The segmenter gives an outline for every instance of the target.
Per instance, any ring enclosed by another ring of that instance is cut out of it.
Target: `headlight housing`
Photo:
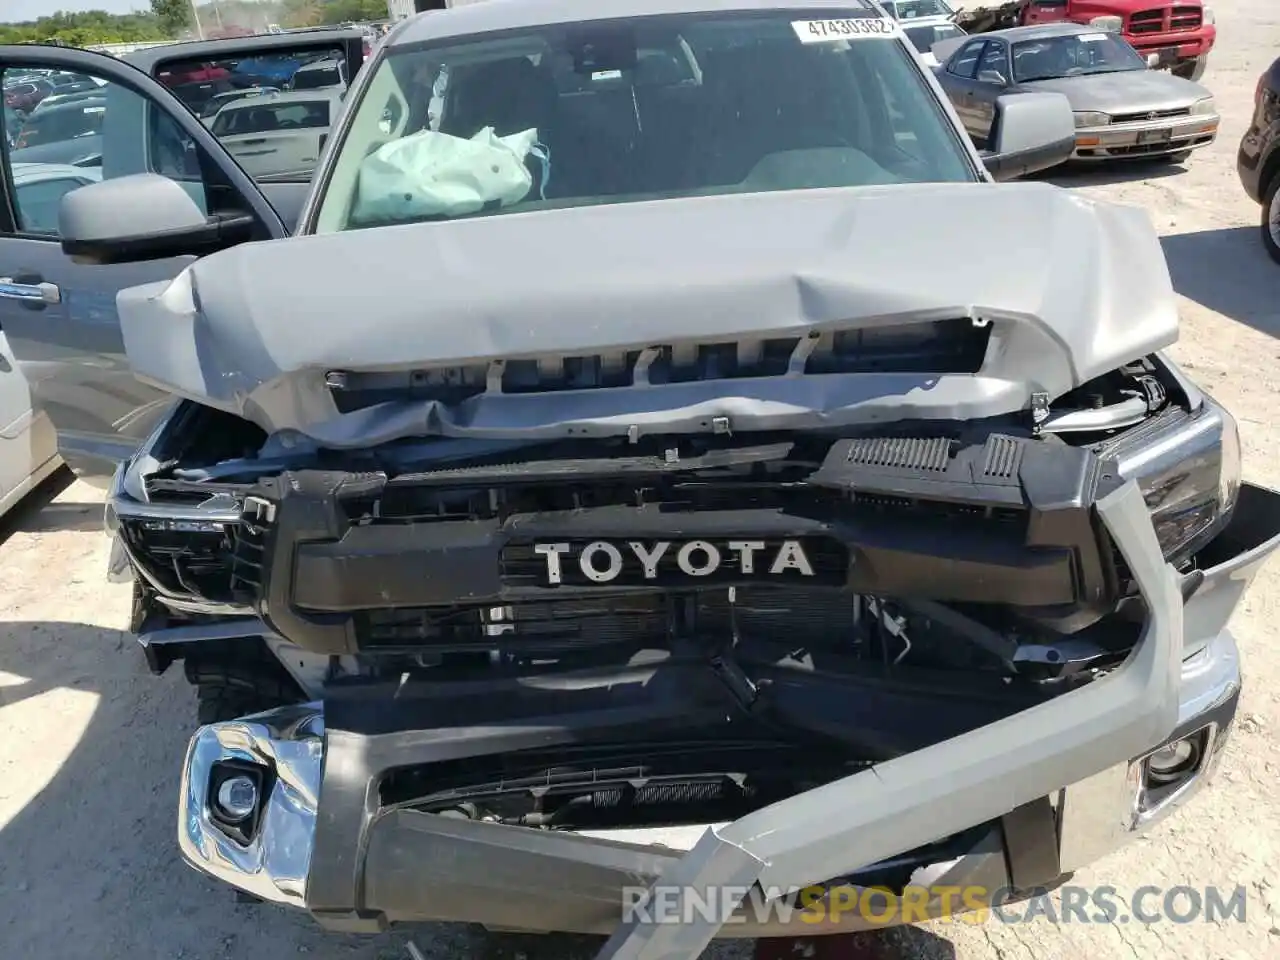
[[[1091,111],[1073,112],[1076,130],[1077,129],[1109,125],[1112,119],[1109,114]]]
[[[1216,25],[1216,19],[1213,11],[1211,8],[1205,7],[1202,13],[1202,23],[1208,25]]]
[[[1226,526],[1238,499],[1241,481],[1241,460],[1238,428],[1233,416],[1207,396],[1202,407],[1193,414],[1173,408],[1147,423],[1147,429],[1137,430],[1114,448],[1121,475],[1137,481],[1150,511],[1155,531],[1166,560],[1177,565],[1192,557]]]
[[[1089,26],[1108,32],[1113,32],[1117,33],[1121,32],[1123,24],[1123,20],[1122,16],[1108,15],[1093,17],[1089,22]]]
[[[1216,111],[1216,107],[1214,97],[1207,97],[1196,101],[1191,110],[1192,115],[1213,115]]]

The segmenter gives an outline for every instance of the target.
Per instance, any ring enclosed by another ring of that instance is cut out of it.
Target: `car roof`
[[[334,57],[329,57],[308,63],[299,68],[297,72],[301,72],[309,70],[328,69],[333,69],[339,67],[341,63],[341,59]]]
[[[902,19],[898,21],[904,30],[916,27],[927,26],[925,27],[948,25],[956,26],[951,17],[944,15],[931,15],[929,16],[917,17]]]
[[[74,97],[63,102],[57,102],[50,104],[44,109],[39,111],[39,116],[46,116],[61,111],[70,112],[76,110],[87,111],[90,104],[100,101],[104,107],[107,99],[104,95],[91,93],[83,97]],[[34,110],[30,116],[34,117],[38,114]]]
[[[1010,43],[1084,34],[1096,34],[1108,32],[1098,27],[1073,23],[1059,22],[1015,27],[989,32],[984,36],[1004,39]]]
[[[237,99],[230,102],[222,109],[227,112],[244,109],[260,108],[266,105],[324,101],[341,101],[341,93],[338,89],[318,88],[318,89],[299,91],[287,91]]]
[[[27,162],[17,162],[12,164],[12,173],[15,186],[45,180],[60,179],[72,177],[89,180],[100,179],[100,171],[90,168],[78,167],[67,164]]]
[[[362,39],[361,31],[342,29],[319,29],[302,33],[265,34],[260,35],[212,40],[171,43],[139,50],[126,55],[122,59],[150,74],[158,63],[176,59],[217,60],[236,56],[242,53],[269,55],[277,49],[295,47],[302,41],[312,46],[327,40],[337,43]]]
[[[867,0],[710,0],[594,0],[589,5],[577,0],[488,0],[460,3],[454,0],[447,9],[430,11],[405,19],[382,44],[389,50],[420,43],[512,29],[653,15],[765,11],[804,11],[804,20],[831,11],[880,14]]]

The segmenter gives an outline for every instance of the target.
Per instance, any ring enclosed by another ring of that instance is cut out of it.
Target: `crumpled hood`
[[[335,447],[361,446],[409,435],[523,437],[706,430],[709,415],[728,417],[733,430],[795,428],[921,417],[968,418],[1025,410],[1035,390],[1053,397],[1177,339],[1176,301],[1158,239],[1143,210],[1093,201],[1043,183],[898,186],[791,191],[585,207],[380,228],[244,245],[204,258],[171,282],[123,290],[117,298],[127,351],[137,376],[185,397],[244,416],[270,431],[300,431]],[[651,346],[736,342],[970,316],[993,327],[985,359],[978,374],[806,374],[545,393],[487,393],[450,405],[434,400],[402,401],[340,415],[324,379],[329,371],[401,373],[515,360],[617,355]]]

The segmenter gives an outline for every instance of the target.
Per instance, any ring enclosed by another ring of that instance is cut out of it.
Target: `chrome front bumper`
[[[1052,881],[1117,848],[1175,810],[1211,779],[1231,729],[1241,684],[1238,654],[1225,622],[1261,565],[1280,544],[1280,494],[1246,485],[1228,532],[1237,546],[1189,583],[1163,563],[1141,495],[1131,482],[1097,506],[1136,579],[1150,611],[1145,628],[1128,661],[1110,675],[1008,718],[754,812],[738,821],[685,830],[638,830],[580,834],[536,830],[378,807],[376,782],[384,770],[413,759],[387,749],[385,742],[324,728],[324,707],[312,704],[200,728],[190,744],[182,780],[179,843],[192,866],[262,899],[303,907],[332,929],[373,930],[396,921],[461,920],[509,929],[614,933],[601,957],[694,958],[714,936],[753,937],[854,931],[865,921],[848,913],[836,923],[718,916],[683,925],[619,922],[624,887],[661,882],[705,899],[714,884],[794,890],[840,877],[856,885],[872,868],[955,834],[971,837],[965,850],[916,867],[911,883],[939,887],[1024,887],[1009,851],[1025,813]],[[259,827],[246,845],[225,834],[211,812],[215,766],[231,760],[267,769]],[[1200,762],[1172,793],[1152,794],[1145,785],[1143,767],[1152,750],[1200,731],[1207,740]],[[929,901],[925,915],[945,913],[947,902]],[[426,730],[414,735],[415,750],[432,737]],[[332,823],[347,824],[336,837]]]
[[[1155,157],[1206,146],[1216,140],[1220,119],[1216,114],[1195,116],[1082,128],[1076,129],[1076,148],[1072,159],[1090,161]]]

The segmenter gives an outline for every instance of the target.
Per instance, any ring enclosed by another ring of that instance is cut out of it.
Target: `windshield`
[[[237,100],[257,97],[279,92],[274,88],[250,88],[216,95],[210,99],[200,112],[200,116],[205,119],[215,116],[224,106]]]
[[[1116,34],[1102,32],[1064,35],[1020,42],[1012,44],[1014,81],[1028,82],[1074,76],[1147,69],[1147,62],[1130,45]]]
[[[937,24],[925,26],[904,26],[904,33],[913,45],[921,52],[929,52],[933,45],[942,41],[956,37],[965,35],[964,31],[951,24]]]
[[[304,102],[258,103],[252,98],[246,103],[229,105],[218,112],[210,130],[215,136],[222,137],[311,128],[327,127],[330,121],[328,101],[321,100]]]
[[[294,74],[289,87],[294,90],[302,90],[317,89],[341,85],[344,81],[336,63],[306,67]]]
[[[953,16],[954,10],[944,0],[885,0],[883,5],[890,14],[900,20],[906,20],[924,17],[938,17]]]
[[[904,183],[973,181],[976,177],[968,152],[921,75],[909,48],[864,8],[843,21],[844,30],[811,26],[802,13],[680,15],[538,27],[452,45],[394,51],[381,63],[356,109],[321,202],[316,230],[323,232],[398,222],[727,193]]]

